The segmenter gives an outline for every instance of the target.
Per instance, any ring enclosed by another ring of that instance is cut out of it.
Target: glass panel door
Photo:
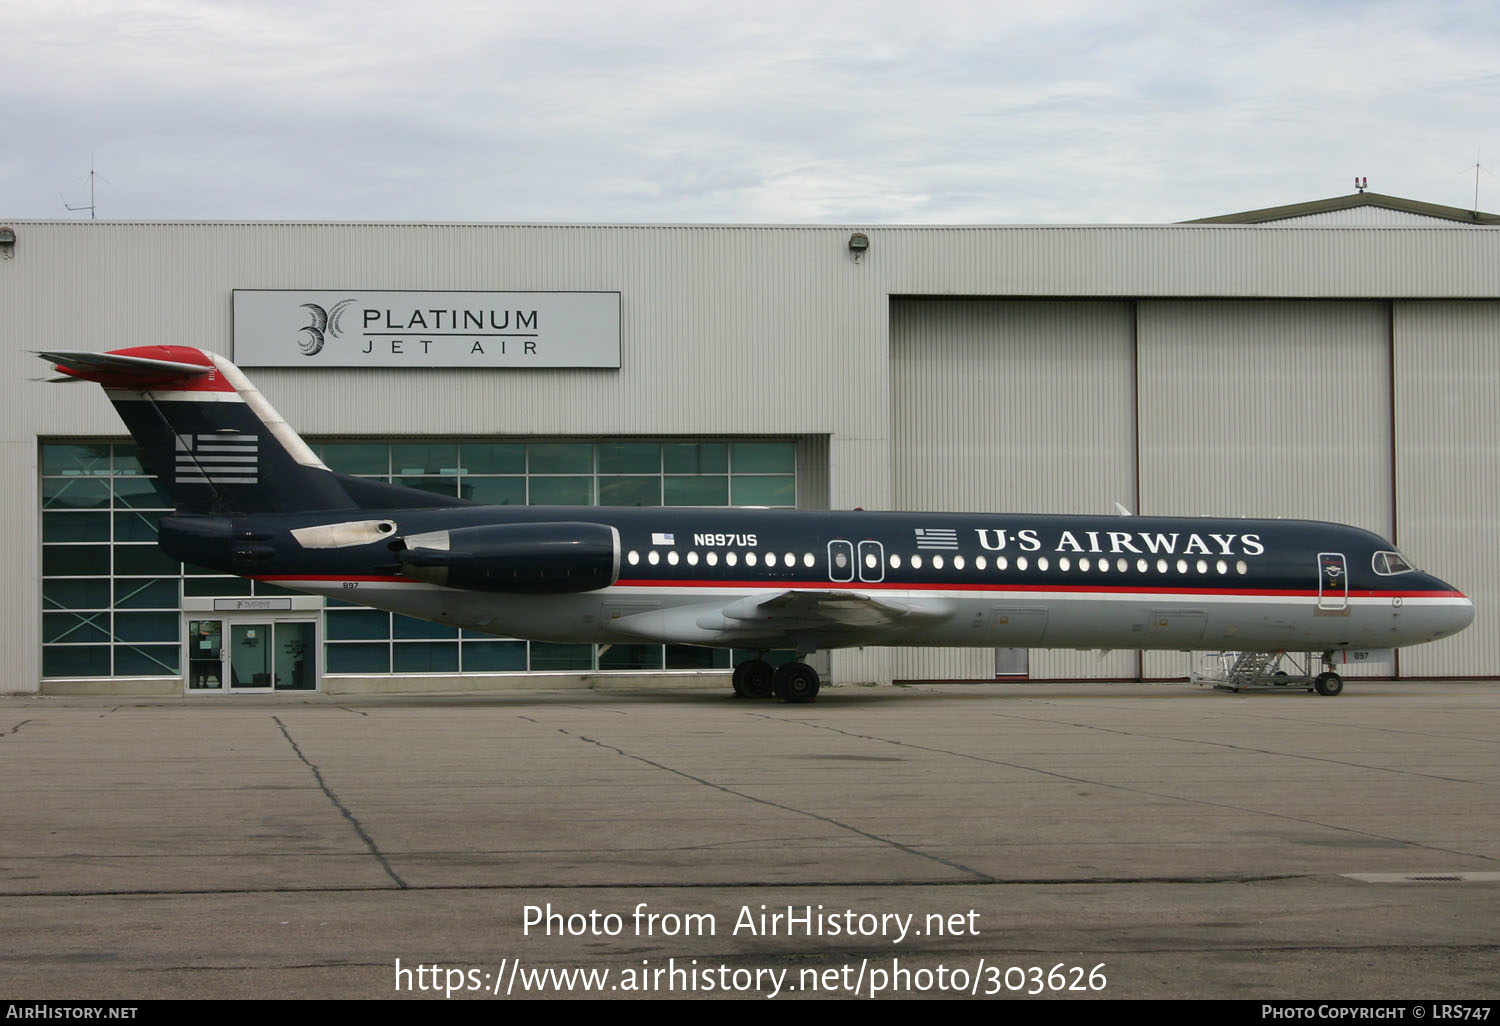
[[[188,622],[187,641],[188,677],[187,686],[190,691],[209,690],[222,690],[224,686],[222,643],[222,621],[217,619],[207,620],[193,620]]]
[[[272,624],[268,622],[230,623],[229,680],[231,688],[239,690],[255,689],[268,690],[272,687],[272,661],[273,655]]]
[[[314,690],[316,685],[315,667],[316,653],[316,625],[312,622],[279,622],[274,625],[274,687],[278,690]]]

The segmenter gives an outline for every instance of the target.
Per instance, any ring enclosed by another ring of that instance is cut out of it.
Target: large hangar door
[[[1500,662],[1500,561],[1495,558],[1495,538],[1500,535],[1500,512],[1494,499],[1500,494],[1500,453],[1496,447],[1495,412],[1500,380],[1500,302],[1399,302],[1395,308],[1395,357],[1397,421],[1398,544],[1420,567],[1433,569],[1471,597],[1475,608],[1475,624],[1454,638],[1401,652],[1402,675],[1489,675]]]
[[[1119,302],[914,299],[893,299],[891,313],[894,508],[938,511],[1111,512],[1115,503],[1135,503],[1135,393],[1131,303]],[[895,652],[892,674],[898,679],[994,679],[996,662],[993,651],[968,649],[910,649]],[[1135,653],[1031,652],[1029,672],[1032,678],[1134,678]]]
[[[1393,527],[1390,311],[1385,302],[1278,301],[1142,301],[1137,305],[1140,403],[1140,511],[1155,514],[1297,517],[1342,521],[1390,536]],[[1146,677],[1181,677],[1187,672],[1186,656],[1170,653],[1146,653],[1142,670]],[[1223,639],[1205,637],[1195,648],[1233,647]],[[1391,664],[1361,667],[1363,673],[1390,674]]]

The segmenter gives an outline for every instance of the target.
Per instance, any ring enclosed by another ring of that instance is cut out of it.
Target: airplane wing
[[[949,611],[931,600],[900,600],[851,591],[790,589],[765,596],[748,596],[697,618],[697,626],[704,629],[745,636],[826,630],[841,631],[888,628],[908,624],[912,626],[947,616]]]

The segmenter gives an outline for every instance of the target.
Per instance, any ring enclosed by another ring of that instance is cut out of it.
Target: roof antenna
[[[1480,180],[1479,176],[1481,170],[1494,177],[1492,173],[1480,163],[1480,149],[1476,148],[1476,163],[1461,170],[1465,172],[1470,170],[1474,170],[1475,183],[1473,209],[1476,219],[1479,212],[1479,188]]]
[[[86,205],[73,206],[68,204],[63,196],[64,206],[68,211],[88,210],[90,214],[90,220],[96,220],[95,187],[96,179],[109,183],[107,179],[103,179],[94,169],[94,154],[91,153],[90,170],[88,175],[90,190],[90,203]]]

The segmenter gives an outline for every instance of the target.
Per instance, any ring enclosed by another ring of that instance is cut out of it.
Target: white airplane
[[[506,637],[565,642],[656,642],[744,649],[759,653],[734,668],[733,689],[743,697],[812,701],[820,688],[818,674],[801,659],[816,650],[868,645],[1321,652],[1324,669],[1312,682],[1322,695],[1343,689],[1333,661],[1339,651],[1392,649],[1448,637],[1473,621],[1472,602],[1454,587],[1413,567],[1387,540],[1355,527],[1313,521],[1006,514],[800,511],[724,508],[485,506],[340,474],[327,468],[234,365],[222,356],[188,347],[148,346],[105,353],[43,352],[65,378],[101,383],[176,506],[160,523],[159,544],[174,559],[295,589]],[[763,654],[794,649],[799,659],[772,669]]]

